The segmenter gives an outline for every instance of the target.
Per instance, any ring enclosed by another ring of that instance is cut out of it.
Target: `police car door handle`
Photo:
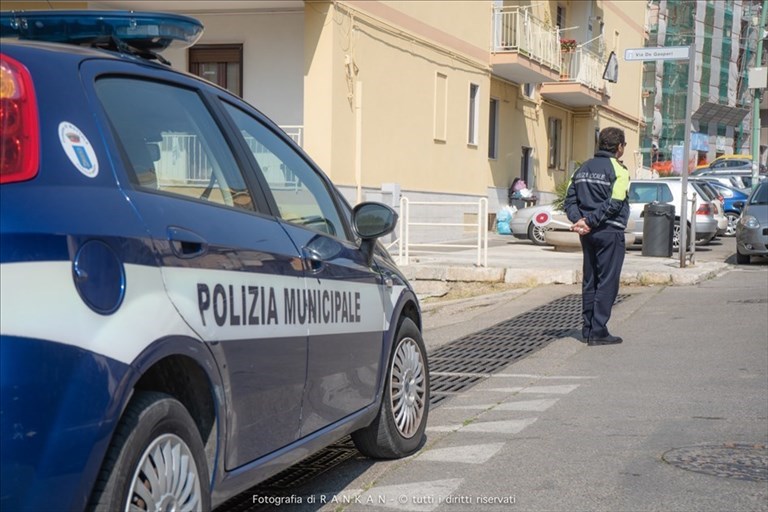
[[[324,262],[321,256],[318,252],[311,249],[305,246],[302,251],[302,258],[304,262],[305,269],[310,272],[315,273],[320,272],[324,266]]]
[[[168,228],[168,238],[173,252],[178,258],[188,259],[198,257],[204,255],[207,251],[208,245],[206,240],[199,235],[186,229],[172,226]]]

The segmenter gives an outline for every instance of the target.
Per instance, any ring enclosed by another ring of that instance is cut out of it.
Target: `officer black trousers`
[[[625,240],[623,231],[613,230],[600,230],[580,237],[583,255],[583,282],[582,291],[583,321],[582,334],[585,340],[592,338],[601,338],[609,335],[607,324],[610,318],[613,304],[618,294],[620,282],[620,277],[625,255]]]

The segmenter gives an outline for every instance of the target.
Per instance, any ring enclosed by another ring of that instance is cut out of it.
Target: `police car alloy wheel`
[[[429,398],[429,378],[425,347],[419,330],[410,318],[404,318],[401,322],[390,359],[384,394],[378,415],[371,425],[352,434],[352,438],[359,451],[368,457],[389,459],[410,455],[419,449],[424,438],[424,432],[427,422]]]
[[[391,374],[390,383],[392,413],[399,433],[404,437],[408,438],[413,437],[421,423],[421,417],[425,409],[424,401],[426,373],[422,354],[415,340],[411,338],[405,338],[400,341],[395,353],[390,370]]]
[[[131,400],[113,439],[92,498],[92,509],[96,511],[154,512],[177,511],[205,511],[210,509],[210,498],[208,494],[208,474],[202,442],[194,421],[181,403],[168,395],[161,393],[140,393]]]

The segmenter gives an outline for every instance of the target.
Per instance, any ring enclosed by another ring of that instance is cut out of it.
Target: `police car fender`
[[[380,368],[376,397],[376,402],[379,402],[384,391],[384,385],[388,369],[389,359],[394,345],[396,341],[397,330],[399,326],[399,320],[404,314],[404,310],[407,303],[412,302],[418,305],[418,300],[414,292],[409,286],[401,285],[396,285],[392,287],[390,298],[391,296],[393,306],[391,310],[387,310],[392,320],[384,334],[384,343]],[[421,319],[418,319],[417,325],[421,325]]]
[[[72,273],[72,263],[68,261],[4,263],[0,265],[0,301],[2,305],[2,334],[42,339],[79,347],[129,365],[148,346],[156,340],[169,336],[185,336],[200,341],[198,337],[181,318],[170,302],[163,287],[160,268],[133,264],[125,264],[126,284],[122,306],[110,315],[101,315],[90,309],[79,296],[74,284]],[[34,311],[39,312],[37,321],[29,322],[29,314]],[[24,292],[24,290],[46,290],[45,293]]]

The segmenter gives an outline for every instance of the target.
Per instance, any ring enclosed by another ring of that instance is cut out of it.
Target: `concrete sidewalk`
[[[527,288],[549,284],[576,284],[582,281],[582,255],[580,250],[568,251],[557,251],[552,247],[535,246],[528,242],[489,232],[488,267],[477,266],[477,251],[468,249],[446,250],[438,254],[412,254],[410,264],[400,266],[422,298],[442,295],[461,283],[496,283]],[[681,269],[678,253],[674,252],[672,257],[644,257],[639,249],[628,249],[621,275],[622,285],[691,285],[707,280],[731,268],[729,264],[718,261],[698,261]]]

